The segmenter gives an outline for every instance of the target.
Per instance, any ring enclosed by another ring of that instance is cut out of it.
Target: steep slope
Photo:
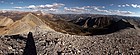
[[[80,19],[76,20],[75,24],[80,25],[78,26],[83,26],[85,28],[92,28],[90,27],[95,28],[103,28],[115,22],[116,21],[112,19],[114,18],[108,17],[100,17],[92,18],[94,17],[89,17],[85,19]]]
[[[44,25],[44,23],[37,17],[31,13],[28,14],[24,17],[21,19],[21,22],[29,23],[29,24],[34,26],[35,24],[35,26],[38,25]]]
[[[0,26],[6,26],[11,25],[14,21],[11,19],[6,17],[1,19],[0,20]]]
[[[85,35],[89,34],[85,32],[84,30],[85,29],[77,25],[66,21],[66,20],[61,19],[57,18],[59,19],[52,17],[54,18],[42,17],[41,16],[42,21],[43,19],[46,25],[47,25],[56,31],[59,32],[67,34],[76,35]]]
[[[79,35],[86,35],[87,33],[83,30],[85,29],[81,27],[72,23],[70,23],[64,20],[55,20],[57,21],[52,21],[51,26],[50,27],[59,32],[65,33],[66,34]]]
[[[46,24],[41,21],[43,20],[39,20],[41,19],[37,17],[31,13],[28,14],[20,20],[19,20],[15,22],[11,25],[6,27],[7,28],[5,28],[0,31],[4,31],[1,33],[0,34],[17,34],[26,33],[30,31],[35,32],[36,31],[36,27],[40,27],[38,28],[41,29],[53,31],[53,29],[49,28]]]
[[[80,19],[76,20],[75,24],[76,24],[84,28],[86,28],[86,31],[92,33],[91,35],[100,35],[112,33],[123,29],[130,28],[135,28],[133,24],[132,24],[128,21],[124,19],[120,19],[109,17],[100,17],[92,18],[94,17],[89,17],[85,19]]]

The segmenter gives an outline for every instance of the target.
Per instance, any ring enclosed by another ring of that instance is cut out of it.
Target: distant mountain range
[[[118,31],[122,29],[131,28],[138,28],[140,27],[139,22],[140,24],[140,18],[138,17],[128,17],[124,16],[110,15],[88,14],[45,14],[45,15],[39,12],[21,12],[17,13],[11,12],[7,12],[3,13],[0,13],[0,29],[1,35],[12,34],[17,34],[26,33],[30,31],[35,32],[37,30],[41,31],[44,30],[55,31],[69,34],[78,35],[99,35],[112,33]]]

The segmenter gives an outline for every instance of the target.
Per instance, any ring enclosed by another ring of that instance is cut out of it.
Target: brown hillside
[[[6,26],[11,25],[14,21],[11,19],[6,17],[2,19],[0,19],[0,26]]]
[[[12,24],[13,25],[7,26],[7,27],[0,30],[2,33],[0,33],[1,34],[18,34],[25,33],[30,31],[34,32],[37,30],[33,30],[37,27],[39,27],[41,29],[53,30],[50,28],[37,17],[34,15],[30,13],[28,14],[20,20],[17,21]]]

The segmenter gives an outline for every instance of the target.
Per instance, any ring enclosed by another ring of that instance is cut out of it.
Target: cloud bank
[[[73,14],[78,13],[76,14],[83,13],[101,13],[110,14],[125,15],[134,14],[134,12],[129,11],[115,10],[106,9],[106,7],[104,6],[90,6],[76,7],[66,7],[65,4],[61,3],[53,3],[53,4],[39,5],[31,5],[22,7],[18,6],[20,7],[12,7],[15,9],[22,9],[37,10],[43,10],[45,12],[52,12],[67,13],[75,13]],[[124,5],[118,5],[118,7],[124,7],[128,6],[129,8],[129,6],[136,7],[136,8],[140,7],[140,5],[134,4],[129,5],[131,4],[126,4]],[[110,4],[110,6],[113,6],[115,4]]]
[[[140,5],[138,4],[124,4],[122,5],[118,5],[118,7],[131,7],[136,8],[140,8]]]
[[[109,10],[103,9],[106,7],[102,6],[103,7],[97,6],[86,6],[82,7],[73,7],[69,8],[65,7],[64,10],[65,12],[69,12],[80,13],[92,13],[96,12],[101,13],[114,14],[123,15],[127,14],[126,15],[130,14],[134,14],[134,12],[129,11],[115,10]]]
[[[31,5],[23,7],[15,7],[13,8],[20,9],[57,9],[63,6],[65,6],[65,4],[59,3],[55,3],[51,4],[41,5]]]

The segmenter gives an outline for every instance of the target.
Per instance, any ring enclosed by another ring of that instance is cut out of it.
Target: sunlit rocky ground
[[[133,29],[126,29],[110,34],[104,35],[86,36],[81,36],[65,34],[60,33],[51,31],[39,32],[33,33],[33,36],[36,48],[36,51],[38,55],[107,55],[139,55],[140,53],[140,36],[138,34],[137,30]],[[0,55],[10,54],[21,55],[23,54],[25,48],[27,36],[27,34],[22,35],[17,37],[15,36],[1,36],[0,41]]]

